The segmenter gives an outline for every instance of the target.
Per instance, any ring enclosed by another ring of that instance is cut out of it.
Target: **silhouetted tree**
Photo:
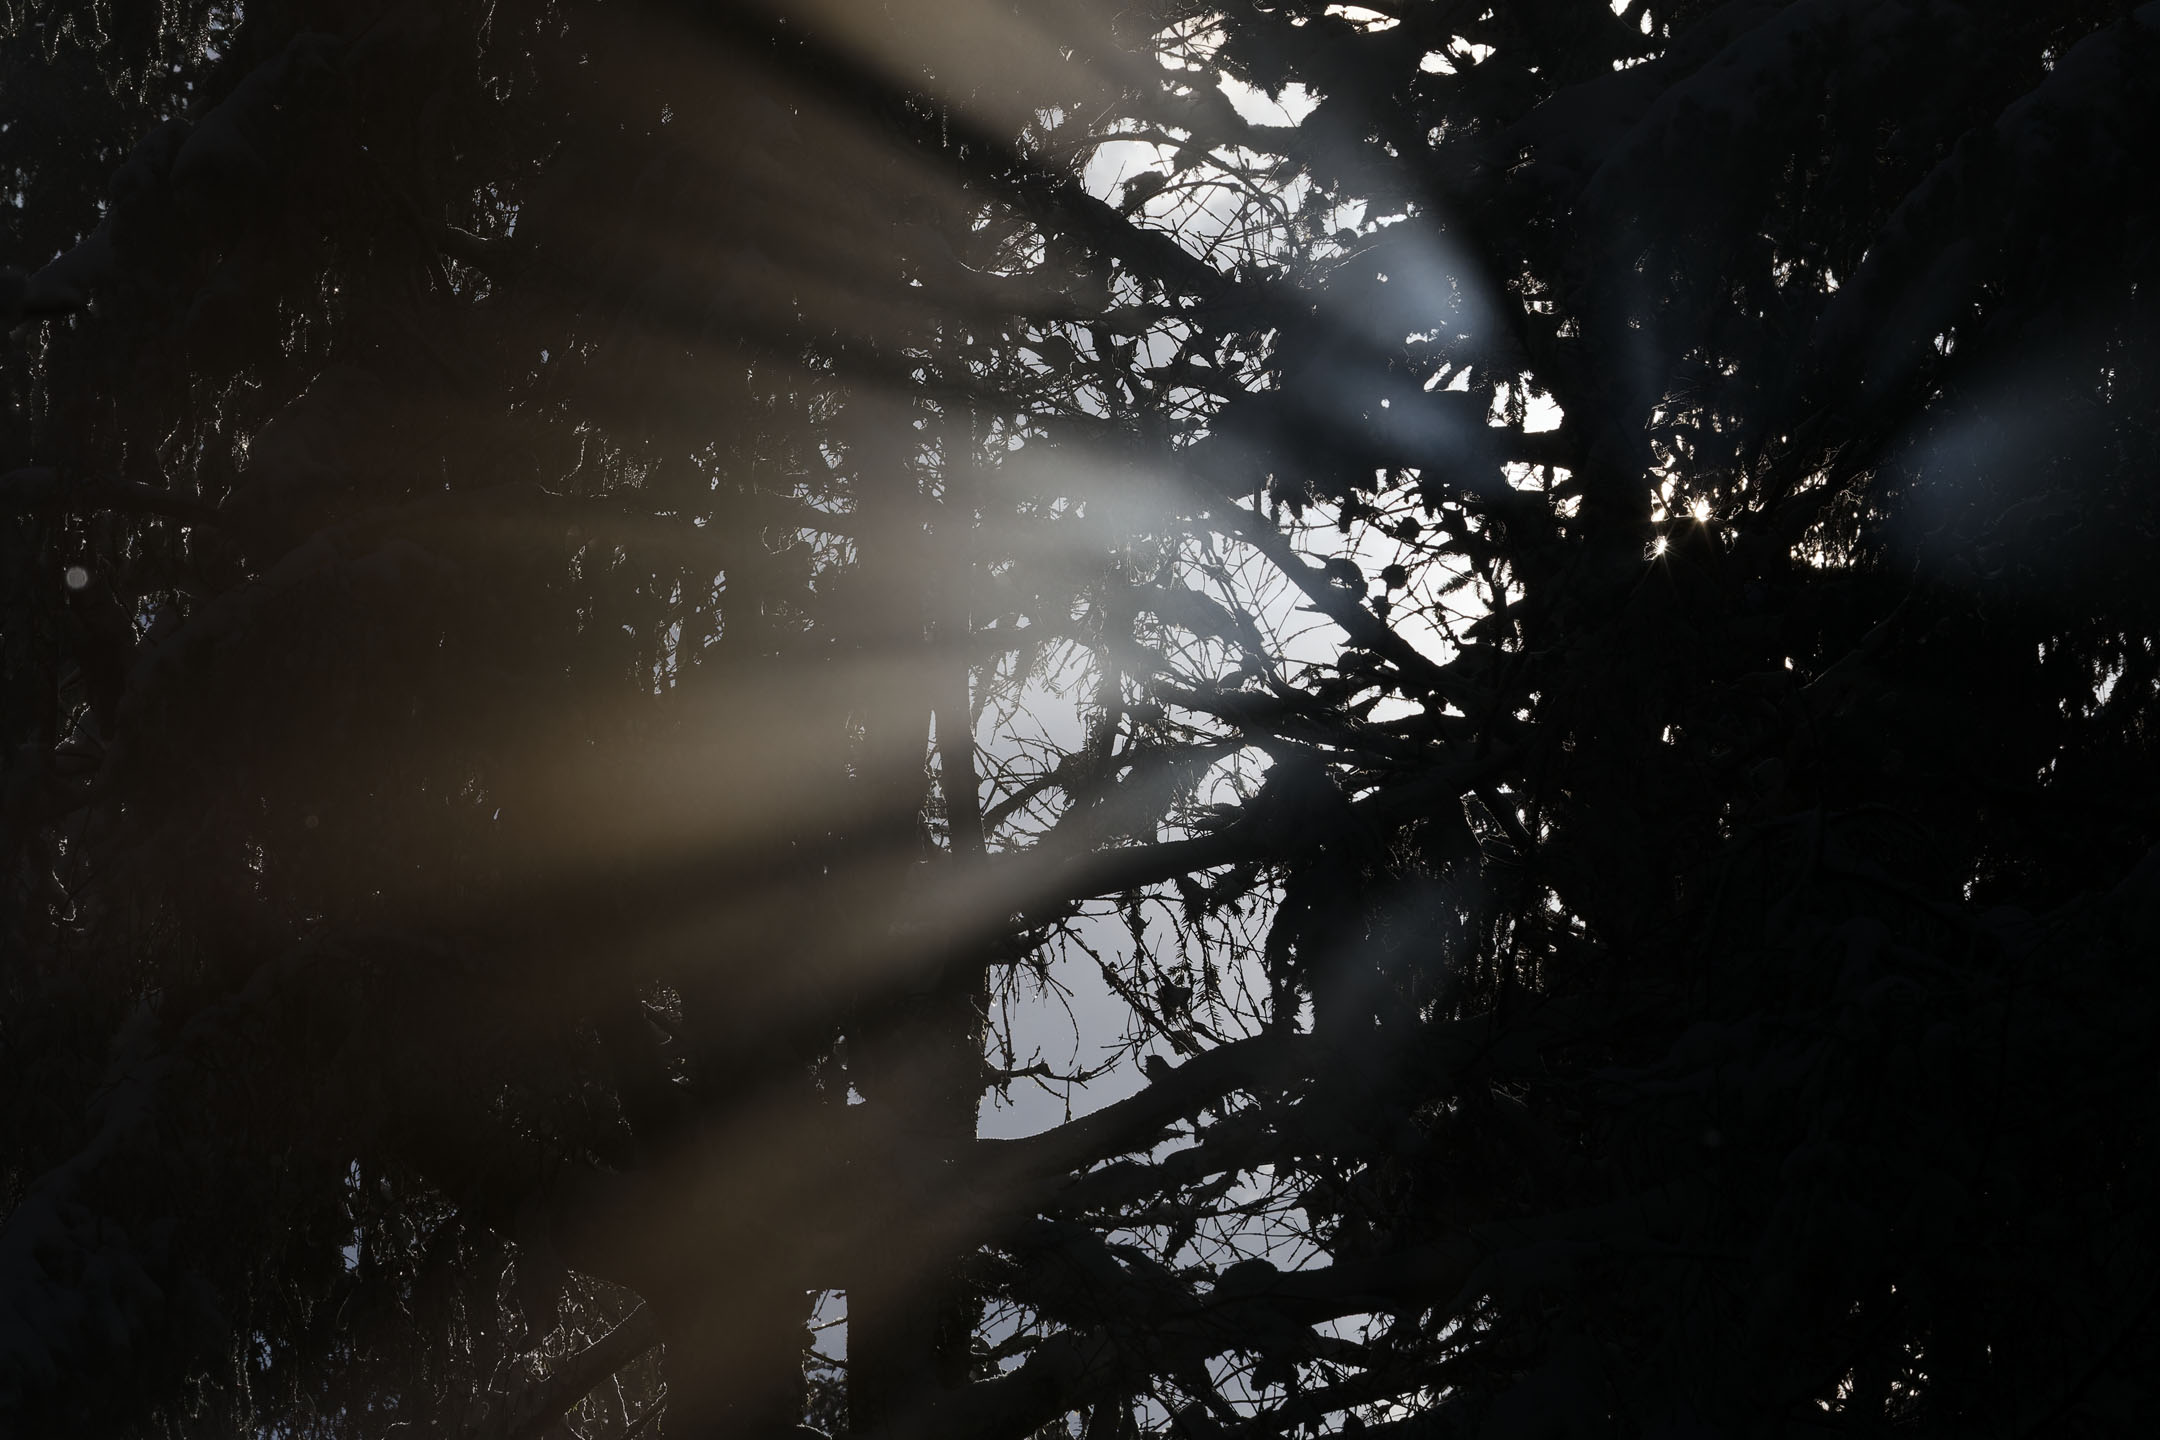
[[[0,1114],[0,1417],[21,1434],[776,1436],[811,1425],[875,1437],[2143,1433],[2159,1413],[2157,834],[2160,6],[1812,0],[1133,4],[114,4],[20,7],[1,22],[9,423],[0,460]],[[1130,1015],[1122,1097],[1024,1139],[977,1138],[987,1093],[1056,1074],[1005,1017],[1083,965]],[[814,1297],[846,1295],[845,1365],[808,1354]]]

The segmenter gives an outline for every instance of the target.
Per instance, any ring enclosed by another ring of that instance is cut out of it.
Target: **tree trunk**
[[[751,1279],[740,1288],[712,1291],[662,1317],[666,1386],[666,1435],[672,1440],[792,1440],[800,1434],[806,1402],[803,1361],[809,1315],[808,1296],[804,1289]]]
[[[875,1435],[935,1405],[938,1393],[967,1384],[980,1303],[960,1271],[976,1237],[954,1231],[934,1214],[925,1215],[918,1246],[873,1249],[849,1290],[849,1411],[857,1435]],[[926,991],[892,1006],[863,1052],[865,1099],[914,1179],[913,1188],[933,1205],[947,1190],[946,1173],[975,1139],[982,1080],[988,969],[972,946],[949,949]],[[943,584],[936,600],[933,698],[939,773],[950,848],[944,881],[962,883],[985,859],[967,649],[972,562],[974,426],[970,423],[965,457],[949,468],[933,541]]]

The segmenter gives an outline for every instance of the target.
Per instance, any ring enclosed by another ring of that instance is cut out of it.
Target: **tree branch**
[[[458,1432],[459,1440],[544,1440],[547,1431],[601,1383],[659,1343],[659,1335],[649,1307],[641,1305],[614,1328],[582,1350],[561,1360],[544,1378],[492,1406],[487,1414]]]

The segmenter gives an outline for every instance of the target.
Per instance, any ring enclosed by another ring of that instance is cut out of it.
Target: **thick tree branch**
[[[661,1341],[650,1308],[642,1304],[619,1324],[582,1350],[558,1360],[541,1379],[492,1405],[483,1417],[458,1431],[458,1440],[544,1440],[551,1427],[603,1382]]]

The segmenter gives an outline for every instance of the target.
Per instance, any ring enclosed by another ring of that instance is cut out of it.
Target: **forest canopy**
[[[0,21],[0,905],[0,1436],[1046,1440],[2147,1434],[2160,1414],[2160,298],[2160,5],[2101,0],[1214,0],[16,0]]]

